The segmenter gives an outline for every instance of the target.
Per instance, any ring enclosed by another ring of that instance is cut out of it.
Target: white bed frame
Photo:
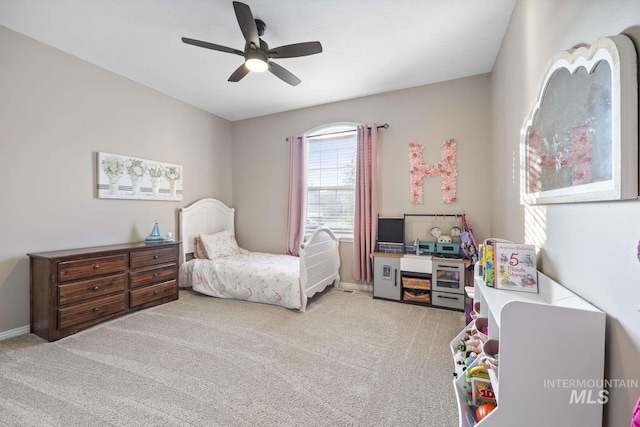
[[[328,285],[333,284],[339,286],[340,281],[339,270],[340,264],[338,239],[331,230],[325,227],[319,227],[300,247],[300,282],[307,297],[311,297],[316,293],[324,290]],[[187,255],[194,253],[194,239],[200,234],[210,234],[225,230],[230,230],[235,233],[234,223],[235,209],[229,207],[220,201],[212,198],[205,198],[179,210],[179,237],[182,241],[180,261],[184,263],[187,259]]]

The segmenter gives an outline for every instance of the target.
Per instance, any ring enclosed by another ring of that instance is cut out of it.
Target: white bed
[[[339,265],[338,238],[326,227],[318,228],[300,248],[300,257],[246,251],[240,248],[237,255],[218,257],[212,260],[206,259],[194,259],[195,239],[201,235],[210,235],[227,230],[234,234],[234,209],[215,199],[207,198],[198,201],[187,207],[180,209],[179,216],[179,236],[182,241],[182,250],[180,260],[180,287],[190,288],[197,292],[216,297],[240,299],[278,305],[289,308],[305,311],[307,299],[334,283],[339,284]]]

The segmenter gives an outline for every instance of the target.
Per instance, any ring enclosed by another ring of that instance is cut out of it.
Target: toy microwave
[[[436,243],[436,251],[441,254],[458,254],[460,250],[460,244],[456,242],[440,242]]]
[[[435,252],[436,250],[436,242],[430,241],[419,241],[418,244],[417,251],[418,255],[422,255],[431,254]]]

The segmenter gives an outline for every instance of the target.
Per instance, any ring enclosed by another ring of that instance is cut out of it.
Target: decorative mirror
[[[624,34],[598,40],[594,45],[560,53],[554,60],[545,77],[537,100],[522,129],[521,150],[521,193],[523,203],[537,204],[632,199],[638,197],[638,123],[636,55],[633,43]]]

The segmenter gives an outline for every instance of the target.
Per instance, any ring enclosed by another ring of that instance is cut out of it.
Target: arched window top
[[[359,123],[351,122],[336,122],[322,125],[313,128],[304,133],[305,138],[322,138],[340,134],[344,132],[348,132],[355,131]]]

